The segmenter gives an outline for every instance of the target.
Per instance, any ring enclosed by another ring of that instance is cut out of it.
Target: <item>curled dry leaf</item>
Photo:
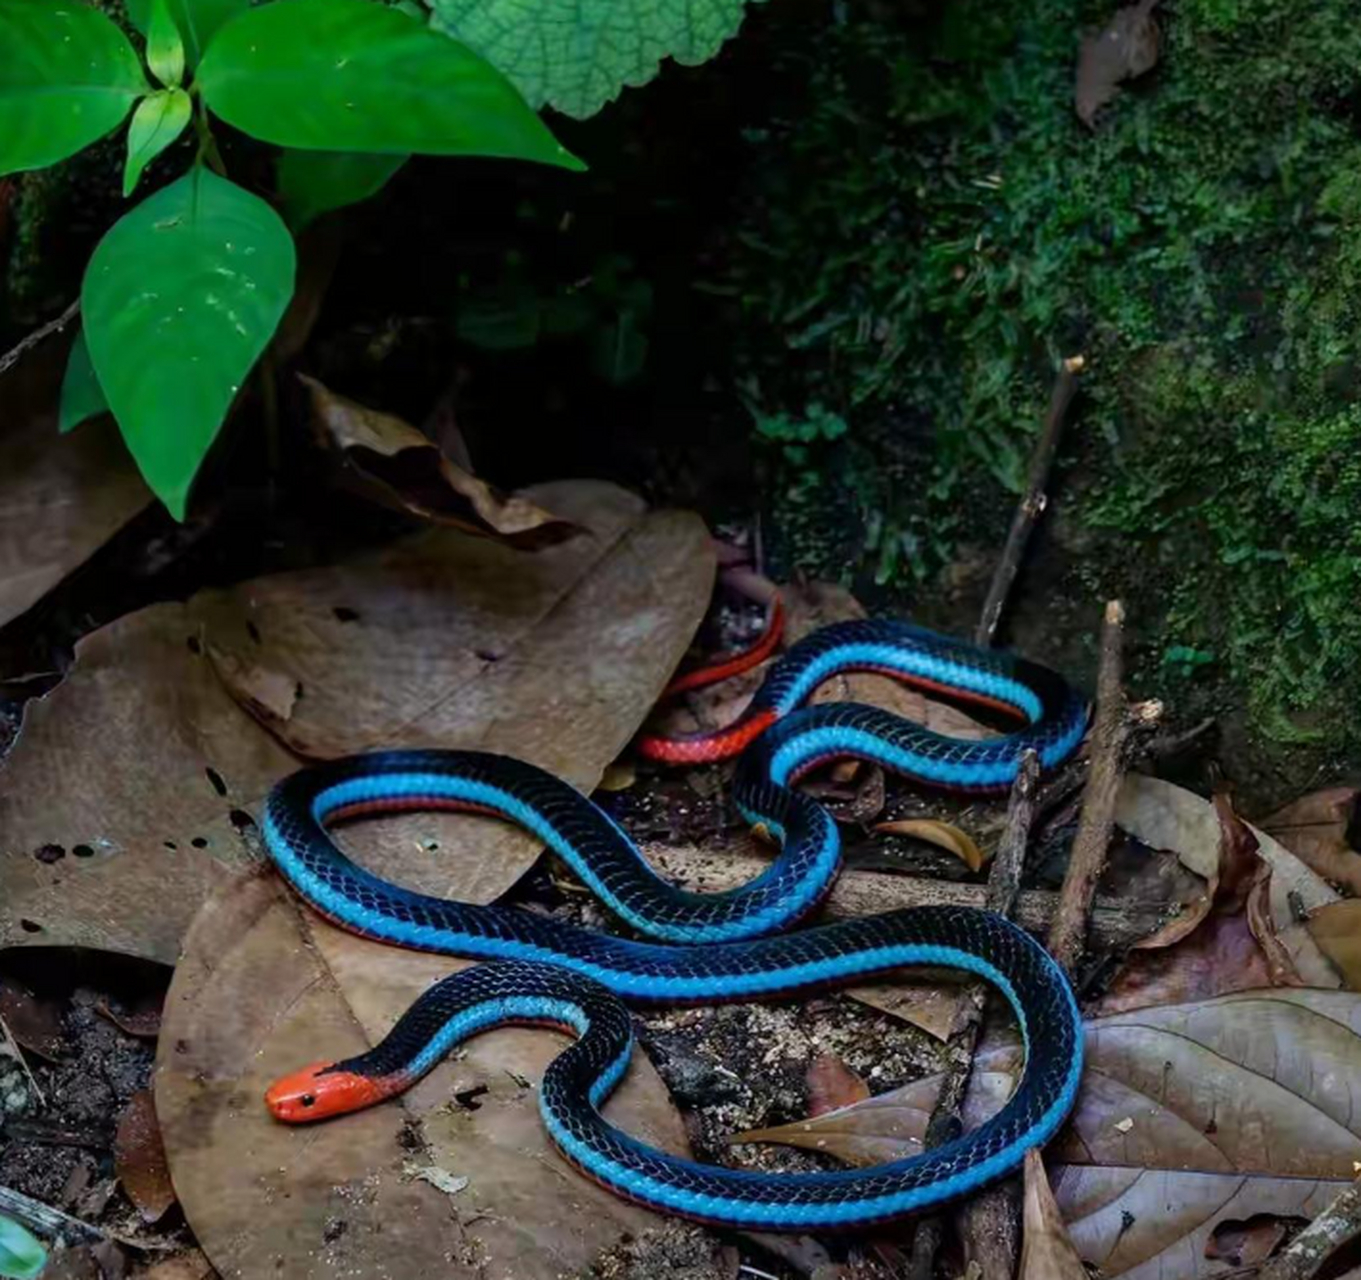
[[[1361,996],[1337,991],[1286,989],[1254,992],[1094,1019],[1087,1027],[1088,1067],[1071,1120],[1049,1150],[1065,1167],[1056,1180],[1057,1198],[1081,1255],[1111,1277],[1196,1277],[1213,1273],[1204,1260],[1204,1246],[1218,1222],[1264,1213],[1311,1217],[1351,1178],[1361,1153]],[[909,1156],[919,1151],[940,1079],[931,1078],[815,1118],[740,1136],[737,1140],[782,1142],[831,1154],[861,1166]],[[1012,1040],[992,1039],[978,1053],[965,1108],[966,1126],[973,1127],[995,1114],[1010,1094],[1021,1066],[1021,1048]]]
[[[311,1061],[349,1057],[379,1040],[420,991],[465,962],[378,945],[334,929],[295,903],[273,877],[251,877],[232,882],[210,899],[190,929],[167,999],[156,1073],[156,1096],[175,1184],[198,1242],[222,1275],[312,1277],[396,1274],[411,1280],[481,1280],[489,1275],[544,1280],[578,1272],[602,1249],[657,1222],[655,1216],[600,1189],[561,1160],[543,1132],[536,1087],[566,1039],[548,1031],[508,1028],[475,1037],[400,1099],[312,1127],[274,1123],[262,1101],[270,1081]],[[684,1131],[664,1086],[640,1051],[605,1111],[614,1121],[649,1144],[684,1153]],[[407,1164],[454,1171],[469,1182],[454,1195],[404,1173]],[[476,1109],[458,1104],[475,1094]]]
[[[81,641],[72,673],[48,698],[28,704],[20,737],[0,772],[0,945],[81,945],[174,963],[188,921],[211,891],[252,864],[239,834],[272,784],[298,766],[301,758],[396,746],[497,750],[536,763],[588,791],[632,736],[686,647],[708,600],[713,568],[704,527],[685,513],[648,513],[640,500],[609,484],[583,481],[543,487],[530,496],[590,528],[592,534],[533,554],[443,528],[334,566],[267,578],[128,615]],[[425,814],[358,826],[346,837],[360,859],[380,851],[386,872],[428,892],[485,903],[511,885],[538,855],[540,844],[506,825],[466,816]],[[247,671],[274,672],[300,693],[286,718],[276,719],[254,705]]]
[[[874,830],[880,833],[907,836],[928,842],[955,855],[972,871],[978,872],[986,861],[987,856],[967,833],[950,823],[928,819],[892,821],[876,824]]]
[[[160,1219],[177,1199],[171,1181],[152,1091],[144,1090],[133,1095],[120,1118],[114,1142],[115,1172],[126,1193],[145,1222],[154,1223]]]
[[[1040,1152],[1032,1148],[1026,1154],[1024,1164],[1023,1239],[1018,1280],[1089,1280],[1081,1258],[1069,1236],[1053,1194]]]
[[[313,378],[299,374],[310,394],[314,428],[325,444],[340,455],[348,485],[369,498],[438,523],[453,525],[473,533],[500,538],[521,548],[548,545],[583,532],[580,526],[549,511],[524,496],[505,496],[449,458],[421,431],[395,416],[366,407],[333,392]]]
[[[57,431],[56,412],[68,341],[50,339],[0,378],[0,401],[4,406],[5,430],[0,439],[0,627],[19,616],[93,554],[153,499],[109,418],[88,422],[64,436]]]
[[[1361,991],[1361,899],[1349,899],[1320,907],[1311,914],[1307,923],[1310,935],[1342,975],[1347,987],[1354,991]]]
[[[1336,787],[1318,791],[1302,797],[1262,820],[1260,826],[1323,878],[1343,886],[1352,896],[1361,896],[1361,854],[1353,848],[1351,834],[1356,821],[1359,790],[1353,787]]]
[[[1153,12],[1159,0],[1138,0],[1138,2],[1118,9],[1108,25],[1099,33],[1083,38],[1079,54],[1075,91],[1075,108],[1081,120],[1090,128],[1094,128],[1099,110],[1116,97],[1121,83],[1145,74],[1157,65],[1160,49],[1160,34]]]

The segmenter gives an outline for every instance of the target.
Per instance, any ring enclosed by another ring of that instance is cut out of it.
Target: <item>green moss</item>
[[[1109,107],[1092,135],[1071,109],[1077,36],[1109,16],[1110,4],[1051,0],[954,0],[935,18],[896,25],[861,13],[789,40],[783,56],[791,90],[780,123],[753,142],[752,197],[733,283],[745,310],[743,365],[765,413],[801,416],[814,400],[850,424],[846,440],[821,446],[824,472],[853,495],[875,557],[891,539],[923,577],[934,573],[962,531],[991,537],[1007,514],[1058,358],[1080,349],[1087,357],[1080,466],[1065,500],[1094,534],[1083,570],[1094,589],[1134,591],[1162,615],[1163,677],[1221,666],[1263,728],[1281,737],[1338,732],[1361,688],[1361,644],[1352,615],[1361,579],[1361,30],[1348,0],[1189,0],[1165,8],[1162,63]],[[846,550],[794,542],[794,553],[824,572]],[[817,504],[827,486],[809,486],[803,496]],[[794,511],[796,529],[816,521]]]

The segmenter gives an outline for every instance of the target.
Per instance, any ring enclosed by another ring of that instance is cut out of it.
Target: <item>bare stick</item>
[[[0,377],[21,360],[28,351],[39,345],[50,336],[64,329],[78,315],[80,303],[78,297],[57,318],[48,322],[21,340],[17,345],[0,357]]]
[[[828,919],[851,918],[903,908],[934,905],[986,907],[987,887],[852,868],[843,870],[830,893],[824,909]],[[691,846],[667,846],[647,844],[642,847],[649,861],[659,872],[689,888],[713,893],[749,882],[768,868],[774,850],[743,852],[734,847],[710,852]],[[1124,949],[1152,933],[1171,915],[1171,906],[1098,896],[1092,914],[1093,941],[1102,948]],[[1048,890],[1021,890],[1016,903],[1016,921],[1031,933],[1042,934],[1051,926],[1060,895]]]
[[[982,1021],[987,987],[982,981],[969,983],[958,999],[952,1032],[947,1049],[947,1064],[923,1143],[928,1149],[950,1141],[962,1131],[962,1111]],[[990,871],[985,902],[987,909],[1009,917],[1016,904],[1035,807],[1035,793],[1040,761],[1033,750],[1025,751],[1010,796],[1005,829]],[[910,1280],[928,1280],[934,1274],[936,1257],[944,1235],[945,1218],[933,1213],[919,1221],[913,1236],[912,1257],[906,1272]]]
[[[1090,767],[1077,829],[1048,942],[1049,951],[1071,978],[1084,949],[1097,881],[1104,867],[1113,826],[1115,806],[1124,768],[1123,749],[1130,725],[1122,689],[1124,608],[1118,600],[1107,603],[1102,631],[1095,713],[1090,752]]]
[[[1338,1248],[1361,1233],[1361,1178],[1346,1189],[1304,1229],[1297,1235],[1280,1255],[1267,1262],[1259,1272],[1259,1280],[1311,1280]]]
[[[1052,390],[1050,403],[1032,456],[1025,494],[1015,511],[1002,554],[996,567],[974,637],[975,643],[982,647],[990,646],[1004,610],[1031,532],[1047,505],[1046,487],[1063,431],[1067,412],[1076,392],[1078,374],[1084,365],[1083,356],[1074,356],[1063,361]]]
[[[47,1239],[61,1238],[69,1243],[91,1243],[104,1240],[107,1236],[99,1228],[9,1188],[0,1186],[0,1214],[6,1215],[20,1222],[35,1233]]]

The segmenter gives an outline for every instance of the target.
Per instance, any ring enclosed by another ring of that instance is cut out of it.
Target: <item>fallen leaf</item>
[[[1088,1280],[1087,1272],[1065,1226],[1051,1188],[1039,1150],[1031,1149],[1026,1152],[1024,1163],[1023,1239],[1018,1280]]]
[[[310,393],[314,428],[324,444],[339,454],[350,487],[366,497],[438,523],[449,524],[473,533],[498,537],[517,547],[547,546],[583,532],[579,525],[555,515],[524,496],[505,496],[440,452],[429,437],[399,418],[359,404],[333,392],[313,378],[299,374],[299,378]]]
[[[156,1223],[176,1201],[175,1190],[171,1183],[155,1102],[151,1091],[143,1090],[133,1095],[120,1117],[114,1143],[115,1173],[124,1190],[146,1223]]]
[[[682,654],[707,602],[713,569],[704,527],[685,513],[647,513],[640,500],[609,484],[586,481],[544,486],[534,497],[591,529],[592,535],[532,554],[443,529],[336,566],[271,577],[130,614],[81,641],[73,673],[46,698],[28,703],[22,730],[0,776],[0,945],[78,945],[175,963],[182,935],[199,904],[218,886],[253,865],[240,833],[272,784],[298,766],[300,755],[330,756],[387,746],[478,747],[530,760],[589,791],[633,734]],[[386,872],[426,892],[484,903],[506,890],[537,857],[541,844],[505,824],[465,815],[417,814],[347,827],[347,842],[359,858],[382,856]],[[257,720],[234,699],[233,673],[252,666],[281,673],[302,691],[286,721]],[[37,856],[52,845],[65,851],[56,862]],[[435,859],[435,846],[459,852]]]
[[[36,998],[29,990],[7,978],[0,985],[0,1018],[8,1029],[15,1042],[23,1048],[49,1061],[54,1061],[61,1057],[66,1047],[59,1012],[54,1005]]]
[[[1249,891],[1244,912],[1249,929],[1265,958],[1270,986],[1304,985],[1291,954],[1281,938],[1270,910],[1270,891],[1271,869],[1264,866]]]
[[[835,1054],[823,1052],[815,1056],[806,1073],[806,1081],[810,1117],[815,1116],[865,1100],[870,1096],[869,1086]]]
[[[1311,937],[1340,972],[1347,986],[1354,991],[1361,991],[1361,899],[1349,899],[1319,907],[1310,914],[1307,924]]]
[[[152,500],[111,419],[94,420],[63,436],[57,433],[57,404],[69,338],[48,340],[0,378],[0,403],[4,404],[5,430],[0,439],[0,627],[19,616],[86,560]]]
[[[963,983],[957,974],[945,971],[933,977],[923,976],[920,968],[902,972],[891,982],[861,985],[846,988],[844,993],[861,1002],[916,1026],[944,1043],[954,1030]]]
[[[157,998],[130,1011],[116,1011],[102,998],[94,1005],[95,1011],[127,1034],[138,1038],[155,1040],[159,1035],[162,1015],[161,1000]]]
[[[1349,835],[1355,821],[1357,798],[1361,791],[1353,787],[1335,787],[1315,792],[1302,797],[1262,820],[1260,826],[1322,877],[1345,887],[1351,895],[1361,896],[1361,854],[1352,848]]]
[[[1090,128],[1095,128],[1096,117],[1101,108],[1116,97],[1121,83],[1145,74],[1158,64],[1161,34],[1152,13],[1159,0],[1140,0],[1134,4],[1118,9],[1108,25],[1100,33],[1083,38],[1079,53],[1075,92],[1075,107],[1080,119]]]
[[[191,928],[168,995],[156,1071],[157,1103],[176,1187],[194,1236],[222,1275],[312,1277],[391,1274],[398,1258],[402,1277],[468,1280],[492,1275],[541,1280],[577,1273],[602,1249],[657,1222],[654,1215],[599,1188],[560,1158],[542,1130],[535,1090],[545,1068],[566,1041],[560,1034],[526,1029],[503,1029],[475,1037],[399,1100],[316,1126],[292,1127],[273,1122],[262,1101],[271,1080],[312,1060],[350,1056],[376,1042],[422,989],[465,962],[378,945],[333,928],[298,906],[274,878],[237,879],[209,900]],[[684,1129],[660,1079],[639,1050],[619,1092],[606,1104],[606,1114],[644,1142],[684,1153]],[[470,1182],[454,1198],[402,1172],[417,1157],[434,1168],[465,1171]],[[454,1096],[479,1091],[476,1110],[453,1105]]]
[[[1265,1261],[1275,1250],[1298,1220],[1284,1219],[1274,1214],[1258,1213],[1247,1220],[1223,1219],[1218,1223],[1206,1245],[1205,1254],[1207,1259],[1220,1260],[1232,1267],[1251,1267]]]
[[[1212,802],[1219,825],[1220,836],[1217,872],[1217,888],[1214,894],[1215,909],[1226,914],[1232,914],[1242,910],[1254,885],[1258,880],[1263,861],[1260,856],[1260,842],[1247,825],[1236,813],[1227,792],[1221,789],[1215,792]]]
[[[1115,820],[1121,828],[1150,847],[1173,851],[1186,867],[1209,881],[1217,872],[1221,842],[1221,823],[1211,802],[1173,784],[1139,774],[1127,774],[1117,800]],[[1337,894],[1277,841],[1251,824],[1244,824],[1257,841],[1259,854],[1272,870],[1268,901],[1275,934],[1303,981],[1312,987],[1337,987],[1340,979],[1296,917],[1292,898],[1306,911],[1337,899]],[[1222,970],[1226,981],[1236,981],[1229,969]]]
[[[909,836],[930,843],[955,855],[973,872],[979,871],[988,858],[968,834],[950,823],[928,819],[892,821],[876,824],[874,830],[879,833]]]
[[[193,1250],[154,1262],[147,1270],[137,1272],[137,1280],[216,1280],[217,1274],[205,1256],[197,1248]]]
[[[437,1166],[418,1166],[408,1163],[403,1166],[405,1177],[423,1180],[449,1196],[453,1196],[466,1189],[470,1181],[468,1177],[455,1175],[444,1169]]]

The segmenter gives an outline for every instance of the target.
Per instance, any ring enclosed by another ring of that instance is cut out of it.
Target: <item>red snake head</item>
[[[333,1063],[317,1062],[279,1079],[266,1092],[265,1101],[274,1118],[285,1123],[297,1124],[319,1120],[361,1109],[380,1101],[398,1091],[390,1081],[336,1069]]]

